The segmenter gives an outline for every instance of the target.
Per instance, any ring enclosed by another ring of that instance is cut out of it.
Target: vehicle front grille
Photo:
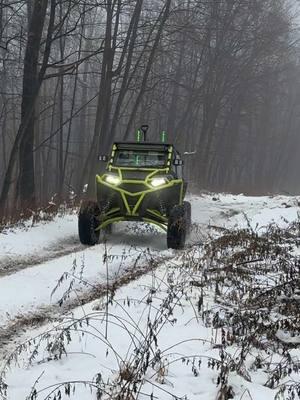
[[[131,193],[136,193],[144,191],[148,189],[148,187],[147,186],[143,184],[129,183],[121,183],[120,188],[127,191]]]

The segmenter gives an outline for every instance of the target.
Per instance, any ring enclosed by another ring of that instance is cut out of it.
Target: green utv
[[[173,145],[164,143],[166,134],[162,132],[162,143],[145,142],[145,138],[148,125],[143,125],[137,132],[137,142],[117,142],[113,144],[110,157],[102,156],[98,160],[107,162],[104,174],[96,176],[96,185],[97,201],[84,201],[81,205],[78,222],[80,243],[87,245],[94,245],[98,243],[100,231],[109,231],[113,223],[121,221],[140,221],[153,224],[163,229],[167,234],[167,244],[168,248],[178,249],[183,248],[191,226],[191,204],[184,200],[187,184],[183,178],[183,162],[179,153]]]

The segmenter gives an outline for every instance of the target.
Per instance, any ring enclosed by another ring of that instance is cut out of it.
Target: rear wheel
[[[86,201],[82,203],[79,213],[78,220],[78,224],[79,238],[81,243],[86,245],[90,245],[92,246],[98,243],[99,239],[100,231],[96,230],[99,224],[97,216],[98,217],[101,212],[97,203],[93,201]]]
[[[187,231],[187,215],[186,208],[182,205],[176,205],[171,209],[168,222],[167,235],[167,242],[168,248],[177,249],[182,249],[185,244],[186,235]]]

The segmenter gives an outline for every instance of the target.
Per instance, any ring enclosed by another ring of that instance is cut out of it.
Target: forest
[[[300,102],[299,26],[295,6],[286,0],[16,0],[0,0],[0,214],[4,215],[19,209],[34,209],[45,204],[52,198],[61,203],[71,192],[79,198],[86,183],[92,191],[96,171],[101,167],[98,160],[99,154],[108,154],[113,140],[135,140],[135,130],[144,123],[150,124],[149,140],[159,140],[160,131],[166,131],[169,143],[174,143],[180,151],[194,153],[183,157],[191,191],[204,190],[261,195],[274,193],[299,194]]]

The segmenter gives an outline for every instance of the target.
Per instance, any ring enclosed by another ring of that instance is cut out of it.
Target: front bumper
[[[183,198],[183,181],[180,179],[172,179],[166,183],[160,186],[155,188],[151,186],[148,180],[123,180],[118,186],[110,184],[105,181],[106,173],[102,176],[96,175],[96,183],[97,199],[101,209],[103,210],[100,223],[103,224],[112,219],[142,221],[151,222],[165,225],[168,220],[169,211],[175,204],[182,204]]]

